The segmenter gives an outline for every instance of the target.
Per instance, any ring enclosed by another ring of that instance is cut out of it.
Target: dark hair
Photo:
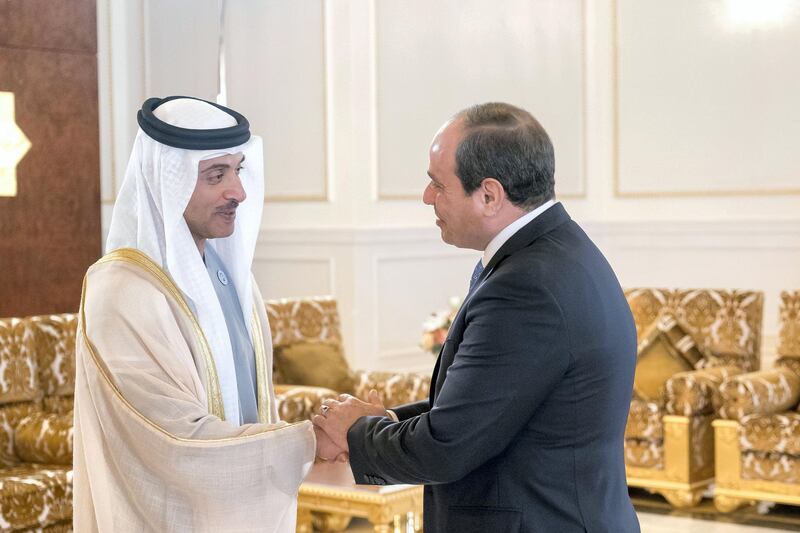
[[[490,177],[497,179],[503,187],[510,201],[515,205],[527,210],[531,210],[554,197],[554,150],[546,131],[532,115],[526,111],[506,103],[485,103],[470,107],[456,114],[454,118],[462,121],[464,135],[456,151],[456,172],[467,195],[473,193],[485,178]]]

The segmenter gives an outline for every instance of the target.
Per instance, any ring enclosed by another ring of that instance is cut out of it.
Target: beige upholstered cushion
[[[72,515],[72,470],[69,466],[26,464],[6,469],[0,469],[0,521],[14,531],[40,528],[69,519]]]
[[[430,374],[412,373],[400,373],[373,371],[356,371],[355,376],[356,385],[354,395],[367,402],[370,389],[377,389],[385,405],[391,407],[429,398],[430,384]]]
[[[788,412],[783,414],[773,415],[752,415],[744,417],[741,421],[740,432],[740,446],[742,450],[783,453],[800,457],[800,414],[793,412]]]
[[[770,370],[766,370],[739,375],[724,381],[719,389],[721,405],[719,412],[721,417],[731,419],[741,419],[750,414],[776,414],[794,408],[800,398],[800,376],[788,368],[781,366]]]
[[[685,416],[706,415],[714,413],[720,408],[719,388],[723,380],[731,376],[741,373],[741,369],[735,366],[716,367],[679,373],[671,377],[666,384],[666,413]]]
[[[336,301],[328,297],[298,299],[270,300],[266,301],[266,311],[269,322],[274,349],[304,341],[322,342],[341,345],[341,337],[338,312]]]
[[[625,437],[644,440],[659,441],[663,440],[663,430],[662,419],[663,413],[658,404],[634,398],[631,402],[628,418],[625,430]]]
[[[335,399],[339,396],[338,392],[328,389],[320,387],[289,385],[276,385],[275,390],[278,414],[281,420],[292,423],[306,420],[310,420],[313,415],[317,414],[322,403],[326,399]]]
[[[73,396],[50,396],[43,398],[42,409],[48,413],[65,414],[73,412]]]
[[[743,451],[741,458],[741,475],[742,479],[760,480],[794,484],[800,483],[800,458],[784,454],[778,453],[751,451]]]
[[[624,442],[624,450],[625,462],[627,466],[636,467],[658,469],[663,469],[663,442],[656,442],[647,440],[631,439],[626,438]]]
[[[693,340],[685,331],[671,314],[665,314],[657,321],[639,344],[636,369],[634,381],[634,391],[639,398],[650,401],[663,402],[665,394],[665,384],[674,374],[694,369],[694,365],[703,357]]]
[[[352,393],[354,389],[354,380],[346,361],[337,344],[312,342],[297,342],[290,345],[280,347],[274,350],[275,363],[281,374],[289,384],[307,385],[326,388],[341,392]]]
[[[77,326],[77,314],[58,314],[29,317],[29,333],[28,337],[29,347],[37,359],[39,379],[43,393],[47,396],[54,396],[72,395],[74,390],[75,366],[74,356],[75,352],[75,341]]]
[[[734,354],[741,354],[734,363],[745,371],[753,371],[759,368],[763,296],[761,292],[733,290],[703,289],[678,290],[655,288],[626,289],[625,294],[633,314],[638,335],[641,340],[655,321],[664,313],[671,313],[696,341],[704,354],[717,353],[723,364],[728,364]],[[704,360],[697,367],[712,366]]]
[[[784,356],[778,358],[775,362],[775,367],[782,367],[787,368],[791,370],[800,377],[800,356]]]
[[[792,292],[785,291],[781,293],[780,320],[779,342],[777,351],[779,355],[800,357],[800,290]]]
[[[34,400],[41,396],[37,372],[37,366],[34,356],[30,351],[29,344],[25,338],[29,333],[26,321],[15,318],[9,319],[0,319],[0,404]]]
[[[14,438],[16,429],[20,421],[38,410],[34,402],[23,402],[13,404],[0,406],[0,466],[12,466],[16,465],[20,462],[14,448]]]
[[[272,371],[273,369],[272,377],[272,381],[274,385],[282,384],[286,384],[288,383],[280,368],[277,363],[277,358],[273,354],[273,358]]]
[[[73,439],[73,413],[60,415],[37,412],[21,420],[16,429],[15,438],[16,455],[24,461],[31,463],[37,463],[67,465],[72,465]]]

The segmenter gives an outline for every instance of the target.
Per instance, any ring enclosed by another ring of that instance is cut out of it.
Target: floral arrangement
[[[449,300],[449,309],[433,312],[423,323],[423,332],[420,345],[424,350],[430,352],[437,356],[447,337],[448,330],[460,307],[462,300],[458,297],[451,297]]]

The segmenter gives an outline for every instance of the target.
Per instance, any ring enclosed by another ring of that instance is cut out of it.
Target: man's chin
[[[234,233],[235,227],[234,223],[229,226],[227,225],[223,227],[214,228],[213,237],[210,237],[216,239],[230,237]]]
[[[450,236],[443,226],[440,226],[440,234],[441,240],[445,243],[450,245],[454,245]]]

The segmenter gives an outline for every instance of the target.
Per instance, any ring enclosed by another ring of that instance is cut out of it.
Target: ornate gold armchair
[[[763,296],[761,292],[708,289],[678,290],[640,288],[626,291],[626,297],[633,313],[639,340],[639,353],[632,401],[625,436],[625,456],[628,485],[662,494],[674,507],[695,506],[714,479],[714,450],[712,421],[715,417],[719,384],[728,376],[757,369],[759,365]]]
[[[732,511],[744,504],[758,500],[763,500],[800,506],[800,387],[800,291],[781,293],[779,344],[777,351],[779,357],[773,369],[739,375],[725,381],[720,388],[721,419],[714,421],[717,477],[714,498],[716,507],[723,512]]]
[[[272,336],[274,360],[273,379],[280,402],[281,418],[288,421],[295,421],[307,418],[314,413],[324,399],[337,396],[341,393],[348,393],[365,400],[370,389],[374,388],[378,390],[387,406],[402,404],[428,397],[430,376],[418,373],[399,373],[356,370],[350,369],[343,354],[340,324],[336,301],[328,296],[295,299],[267,300],[266,307]]]

